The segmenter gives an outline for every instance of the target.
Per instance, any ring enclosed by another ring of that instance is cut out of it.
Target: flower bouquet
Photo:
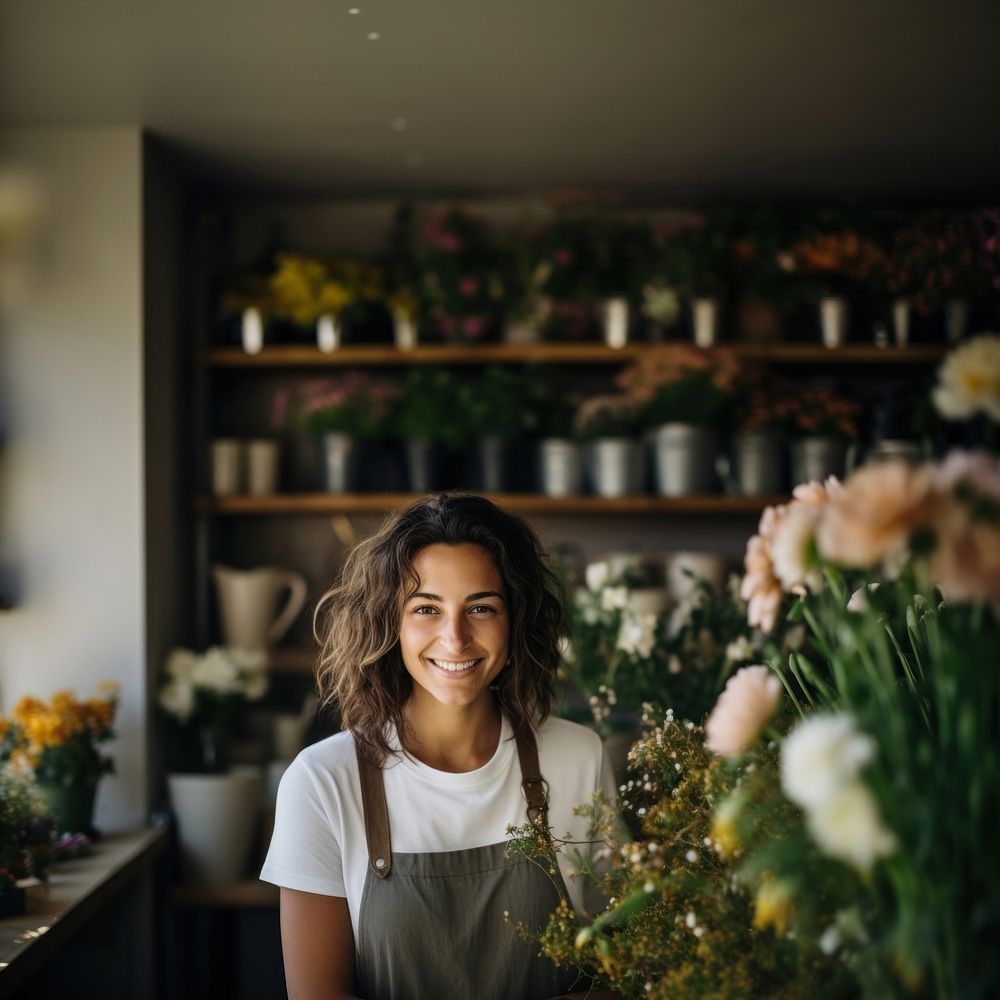
[[[261,699],[268,690],[267,658],[264,652],[213,647],[200,654],[181,648],[173,650],[167,660],[158,700],[171,737],[170,753],[172,770],[190,773],[216,773],[226,770],[228,745],[233,735],[239,711],[247,702]]]
[[[272,406],[272,423],[277,427],[296,428],[317,436],[334,433],[344,434],[363,439],[377,439],[387,434],[392,404],[398,391],[397,385],[387,380],[377,379],[363,372],[349,371],[337,376],[308,382],[296,390],[285,388],[276,393]]]
[[[828,296],[848,295],[862,288],[880,272],[884,265],[884,257],[878,246],[851,228],[841,231],[816,233],[793,244],[778,255],[777,260],[782,271],[802,280],[814,300]]]
[[[682,423],[706,426],[721,427],[726,419],[740,365],[733,354],[723,349],[703,350],[688,345],[672,344],[650,349],[619,374],[615,383],[639,409],[644,427],[653,428],[666,423]]]
[[[28,695],[16,703],[11,720],[0,720],[3,730],[0,746],[0,760],[11,761],[14,766],[32,773],[62,831],[87,832],[91,829],[94,800],[100,776],[114,772],[114,760],[100,751],[100,746],[114,738],[113,724],[118,702],[118,684],[111,682],[101,684],[101,695],[81,702],[71,691],[58,691],[48,703]]]
[[[868,996],[987,996],[1000,971],[991,942],[1000,928],[1000,884],[982,874],[993,867],[987,849],[1000,803],[1000,772],[994,751],[1000,687],[996,672],[983,668],[1000,650],[1000,463],[982,453],[953,453],[941,462],[916,467],[894,462],[862,468],[844,483],[802,490],[791,504],[770,511],[748,548],[745,592],[750,594],[750,618],[768,627],[788,600],[791,616],[808,624],[813,650],[773,664],[796,713],[803,717],[780,744],[780,771],[767,802],[727,805],[733,842],[742,850],[744,875],[759,887],[764,875],[781,885],[795,938],[842,959]],[[781,843],[760,833],[791,802],[799,833]],[[752,732],[717,750],[738,754],[753,746]],[[824,899],[813,891],[818,876],[837,888]]]
[[[418,294],[423,304],[422,311],[432,331],[447,342],[476,343],[486,340],[497,331],[503,292],[497,257],[488,240],[485,228],[480,221],[460,211],[455,210],[429,218],[422,232],[422,244],[418,251],[420,271]]]
[[[56,857],[56,823],[51,815],[46,800],[38,788],[31,774],[8,764],[0,769],[0,918],[23,912],[24,894],[16,885],[19,880],[32,877],[45,878],[45,867]]]

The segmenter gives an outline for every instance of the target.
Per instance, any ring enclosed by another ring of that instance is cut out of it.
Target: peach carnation
[[[906,551],[910,538],[917,528],[932,521],[940,500],[929,471],[923,467],[915,468],[901,460],[863,467],[851,475],[841,491],[831,496],[817,527],[816,541],[820,554],[831,562],[854,567],[871,567],[881,562],[891,564]]]
[[[733,755],[748,750],[777,710],[781,699],[782,686],[779,680],[768,667],[760,665],[741,668],[731,677],[720,695],[705,724],[705,746],[718,755]]]

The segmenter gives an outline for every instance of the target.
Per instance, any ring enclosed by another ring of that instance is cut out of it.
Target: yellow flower
[[[728,858],[738,850],[741,845],[737,828],[737,820],[743,804],[737,796],[730,796],[721,803],[713,815],[710,837],[717,846],[718,851],[721,857]]]
[[[772,926],[777,934],[782,935],[786,932],[793,907],[794,897],[791,884],[783,880],[778,880],[766,872],[755,900],[754,927],[761,930]]]

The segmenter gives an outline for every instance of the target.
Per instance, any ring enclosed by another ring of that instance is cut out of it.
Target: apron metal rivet
[[[375,860],[375,866],[380,869],[385,867],[385,860],[380,857]]]

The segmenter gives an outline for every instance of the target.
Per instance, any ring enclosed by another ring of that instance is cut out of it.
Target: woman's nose
[[[442,641],[446,644],[448,648],[457,651],[461,651],[469,645],[469,637],[468,624],[461,615],[450,618],[446,618],[443,623]]]

